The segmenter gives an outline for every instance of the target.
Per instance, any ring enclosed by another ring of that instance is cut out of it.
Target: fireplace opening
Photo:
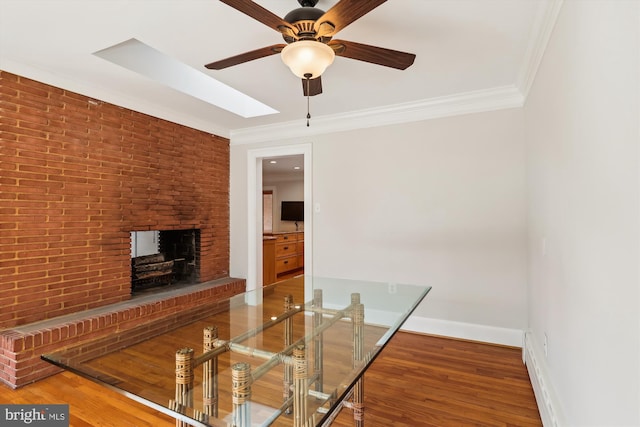
[[[186,230],[163,230],[131,232],[131,256],[132,274],[131,291],[135,293],[152,288],[200,283],[200,230],[196,229]]]

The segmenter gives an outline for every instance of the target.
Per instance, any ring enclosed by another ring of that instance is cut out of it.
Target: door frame
[[[304,259],[305,265],[304,272],[305,276],[312,276],[313,269],[312,262],[313,221],[312,180],[312,143],[307,143],[293,145],[277,146],[248,150],[247,155],[247,205],[248,213],[247,217],[248,255],[246,286],[247,291],[254,290],[262,286],[262,186],[262,160],[266,158],[279,157],[293,155],[303,155],[304,161],[304,213],[305,217],[304,226],[305,239],[304,244]],[[305,296],[307,287],[305,283]]]

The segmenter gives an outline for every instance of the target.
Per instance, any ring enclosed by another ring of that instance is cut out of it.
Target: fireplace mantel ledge
[[[40,359],[40,355],[56,351],[62,348],[111,335],[115,332],[125,331],[150,322],[176,315],[191,308],[203,306],[209,302],[225,299],[245,291],[246,283],[244,279],[225,278],[203,283],[159,290],[155,292],[133,296],[130,300],[80,312],[16,327],[0,331],[0,380],[14,389],[59,372],[60,369]]]
[[[207,290],[227,284],[232,280],[239,280],[233,279],[226,278],[197,284],[187,285],[183,285],[173,288],[160,288],[156,291],[138,295],[133,295],[131,299],[129,300],[70,314],[28,324],[10,328],[7,330],[23,334],[28,334],[39,330],[48,329],[63,324],[89,319],[107,314],[115,313],[140,306],[153,304],[174,298],[189,295]],[[7,331],[0,331],[0,334]]]

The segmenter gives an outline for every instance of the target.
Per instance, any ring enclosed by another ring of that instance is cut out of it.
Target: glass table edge
[[[336,399],[336,403],[331,410],[320,419],[317,426],[322,426],[329,425],[337,415],[341,409],[342,403],[349,395],[355,385],[364,375],[369,368],[388,344],[393,335],[399,331],[406,321],[417,308],[431,290],[432,286],[426,286],[420,296],[396,323],[387,331],[378,342],[382,343],[376,347],[375,352],[369,360],[363,365],[358,374],[354,377],[350,383]]]
[[[174,419],[188,423],[190,426],[201,427],[213,427],[209,424],[205,424],[193,418],[148,399],[103,381],[96,377],[89,374],[85,371],[80,370],[71,365],[67,365],[54,359],[47,355],[41,355],[41,359],[61,368],[93,382],[108,389],[146,406],[156,410]]]
[[[215,427],[221,424],[206,424],[180,412],[109,383],[100,379],[98,375],[92,375],[88,372],[77,368],[71,364],[67,364],[59,360],[55,356],[70,349],[66,348],[55,352],[40,355],[40,358],[45,361],[93,382],[137,402],[160,412],[175,419],[197,427]],[[417,308],[431,290],[432,286],[422,286],[423,290],[413,303],[396,321],[379,340],[380,344],[375,347],[375,351],[367,361],[361,367],[348,386],[344,387],[342,393],[336,395],[335,403],[326,414],[321,417],[316,425],[321,426],[329,425],[326,421],[332,421],[341,409],[342,403],[349,395],[354,386],[362,377],[391,339],[400,329]]]

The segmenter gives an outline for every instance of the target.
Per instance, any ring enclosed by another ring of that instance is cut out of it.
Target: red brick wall
[[[0,329],[19,325],[126,300],[130,298],[130,231],[201,228],[201,281],[227,277],[229,265],[229,143],[227,139],[119,107],[5,72],[0,71],[0,308]]]

